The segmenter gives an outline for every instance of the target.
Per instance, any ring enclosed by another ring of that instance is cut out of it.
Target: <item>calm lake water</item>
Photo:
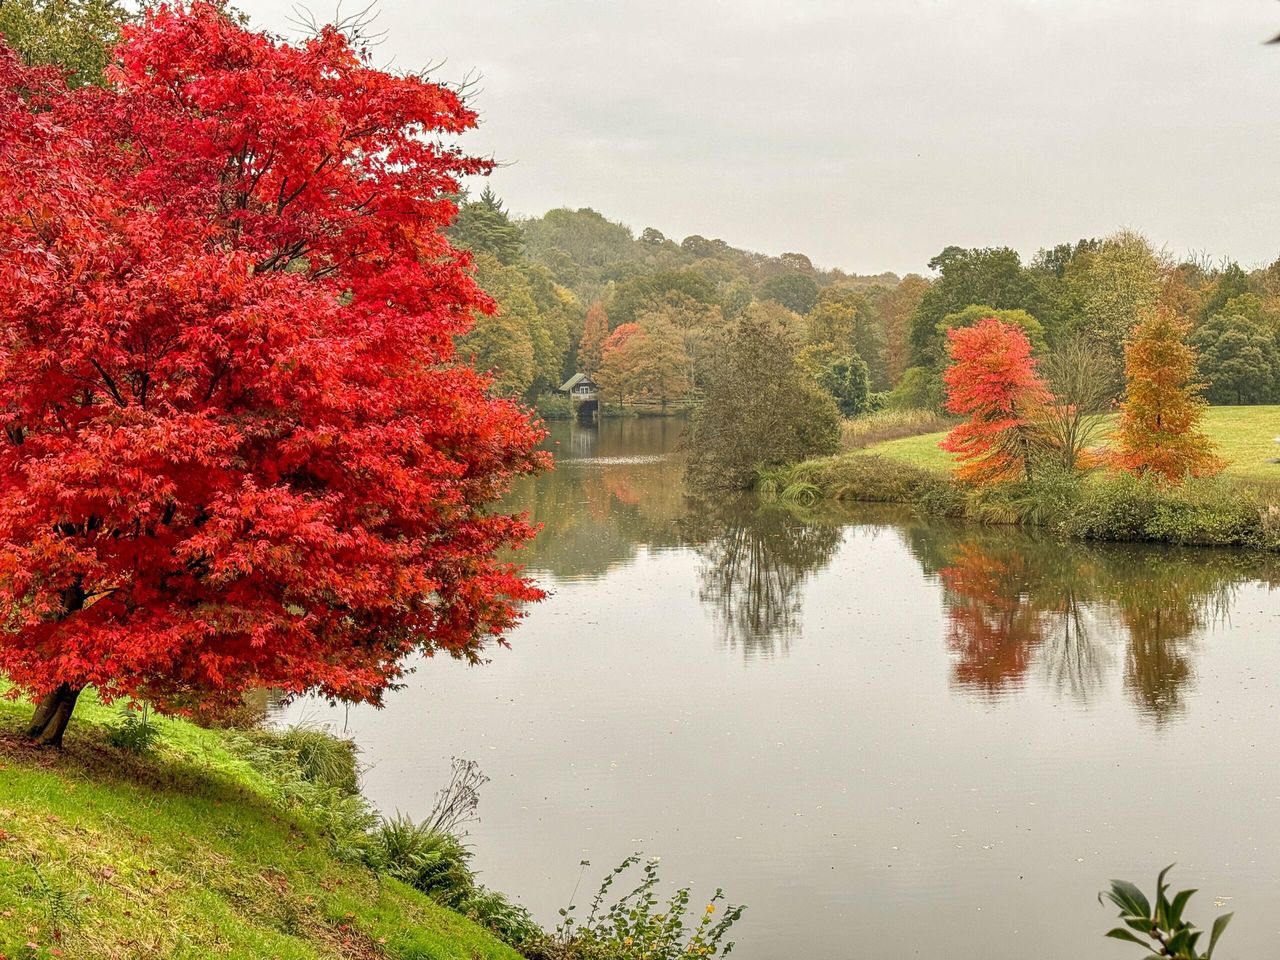
[[[514,894],[550,925],[578,882],[580,860],[591,860],[577,900],[588,901],[599,877],[633,850],[661,857],[664,878],[695,885],[695,901],[720,886],[750,909],[735,932],[742,960],[801,958],[1124,958],[1138,950],[1101,939],[1114,914],[1095,900],[1109,877],[1132,878],[1148,889],[1158,868],[1175,860],[1174,883],[1201,889],[1188,913],[1203,925],[1224,909],[1239,912],[1219,955],[1225,958],[1267,956],[1280,933],[1280,618],[1280,565],[1236,553],[1062,544],[1013,531],[923,522],[905,510],[864,507],[803,517],[752,502],[693,505],[681,493],[678,420],[639,420],[553,430],[558,470],[523,486],[515,496],[546,528],[525,559],[550,594],[483,668],[441,659],[424,662],[381,711],[295,702],[284,717],[327,722],[357,738],[368,765],[365,790],[382,809],[423,816],[455,756],[478,759],[490,778],[471,834],[483,883]]]

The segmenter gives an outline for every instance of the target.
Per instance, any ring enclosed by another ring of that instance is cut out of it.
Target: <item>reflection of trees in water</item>
[[[992,694],[1010,686],[1020,685],[1030,663],[1032,652],[1042,641],[1040,612],[1029,600],[1021,586],[1024,582],[1023,559],[1018,553],[985,551],[977,543],[962,543],[957,546],[950,563],[937,572],[947,595],[947,645],[953,654],[952,679],[954,684]]]
[[[553,471],[517,484],[507,502],[509,508],[528,511],[533,521],[542,525],[542,531],[517,558],[533,570],[546,571],[561,580],[601,576],[614,566],[632,559],[640,545],[660,548],[681,542],[674,525],[685,509],[680,482],[684,464],[677,458],[666,455],[684,425],[677,420],[608,420],[598,427],[554,423],[549,445],[560,458]]]
[[[1119,662],[1125,690],[1140,711],[1160,723],[1179,716],[1195,678],[1196,642],[1228,608],[1235,586],[1251,580],[1275,582],[1274,561],[1247,553],[1122,545],[1062,543],[1014,530],[927,524],[900,513],[883,519],[905,542],[925,572],[942,583],[954,688],[987,698],[1007,695],[1037,672],[1064,695],[1088,702]],[[518,558],[534,569],[565,578],[598,576],[633,557],[638,548],[693,547],[700,555],[700,598],[713,611],[721,641],[751,658],[785,651],[800,631],[804,583],[833,559],[851,514],[798,515],[751,499],[702,504],[685,501],[680,457],[666,457],[683,425],[675,421],[606,421],[599,429],[554,425],[564,459],[556,471],[518,485],[507,506],[526,510],[545,530]]]
[[[702,502],[694,506],[682,527],[701,557],[699,600],[712,608],[720,640],[732,649],[741,649],[745,658],[766,657],[785,652],[800,631],[804,582],[830,562],[841,542],[842,526],[799,516],[781,507],[760,506],[748,498],[738,502],[713,506]]]
[[[1179,715],[1185,707],[1184,694],[1195,678],[1193,656],[1197,639],[1214,623],[1225,618],[1239,582],[1252,578],[1242,555],[1184,552],[1154,553],[1152,561],[1144,563],[1129,550],[1112,581],[1109,596],[1117,619],[1127,635],[1124,676],[1125,687],[1143,712],[1162,723]]]
[[[1104,627],[1101,631],[1089,606],[1073,588],[1063,596],[1060,609],[1051,613],[1046,627],[1042,655],[1046,675],[1052,685],[1062,693],[1081,702],[1088,702],[1101,686],[1113,657],[1100,636],[1110,632]]]
[[[1192,657],[1196,640],[1227,609],[1236,586],[1246,580],[1267,579],[1266,559],[1239,553],[1118,545],[1062,543],[1017,534],[915,525],[904,530],[904,539],[927,573],[936,574],[944,588],[955,687],[995,697],[1022,684],[1034,661],[1040,663],[1048,680],[1065,694],[1086,701],[1099,689],[1114,658],[1109,647],[1124,643],[1124,687],[1141,712],[1162,724],[1184,709],[1186,691],[1196,678]]]

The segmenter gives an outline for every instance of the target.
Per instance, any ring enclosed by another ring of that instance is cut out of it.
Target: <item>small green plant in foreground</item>
[[[152,751],[160,735],[159,728],[150,722],[149,707],[144,703],[138,709],[128,705],[121,711],[120,720],[114,725],[108,727],[106,738],[111,745],[138,755],[146,754]]]
[[[1229,913],[1218,917],[1213,923],[1207,948],[1202,954],[1197,948],[1203,932],[1183,918],[1183,912],[1195,890],[1182,890],[1169,899],[1165,877],[1173,865],[1169,865],[1158,874],[1154,908],[1138,887],[1128,881],[1112,880],[1110,889],[1099,895],[1100,903],[1104,897],[1118,907],[1124,925],[1110,930],[1106,936],[1138,945],[1147,951],[1148,958],[1171,958],[1175,960],[1211,960],[1216,946],[1234,914]]]

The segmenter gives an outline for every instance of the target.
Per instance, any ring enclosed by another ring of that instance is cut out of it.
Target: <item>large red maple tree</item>
[[[294,45],[248,30],[210,4],[156,8],[127,30],[106,89],[68,90],[55,71],[26,69],[0,44],[0,439],[0,673],[38,703],[29,734],[40,743],[59,744],[81,688],[93,685],[104,698],[144,697],[169,711],[229,701],[256,685],[376,703],[415,650],[476,658],[487,639],[502,637],[538,592],[500,552],[530,538],[531,526],[493,506],[513,477],[542,467],[538,433],[520,407],[489,395],[485,379],[454,360],[453,340],[488,303],[469,275],[469,260],[443,239],[460,178],[488,168],[449,144],[477,118],[454,91],[425,79],[379,71],[334,28]]]

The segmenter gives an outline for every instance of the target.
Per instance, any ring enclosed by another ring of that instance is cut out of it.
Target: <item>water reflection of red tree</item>
[[[643,490],[636,485],[636,467],[632,464],[606,467],[602,470],[601,480],[604,488],[617,502],[633,506],[639,506],[644,501]]]
[[[1024,680],[1036,649],[1044,640],[1042,615],[1033,606],[1025,590],[1026,574],[1025,564],[1017,554],[999,554],[970,543],[957,545],[949,564],[939,570],[939,577],[947,593],[947,645],[953,656],[952,683],[993,697],[1008,688],[1020,686]]]

